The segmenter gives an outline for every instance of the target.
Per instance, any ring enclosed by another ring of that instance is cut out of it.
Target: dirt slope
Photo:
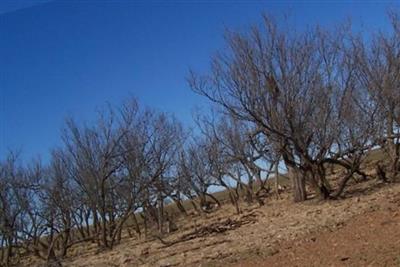
[[[298,204],[293,203],[289,192],[285,193],[281,200],[270,199],[264,207],[243,205],[243,214],[236,215],[231,205],[224,205],[222,209],[203,216],[190,216],[177,222],[180,230],[164,238],[162,243],[159,239],[130,238],[126,236],[120,245],[111,251],[99,251],[96,244],[87,243],[72,248],[69,257],[62,262],[63,266],[216,266],[400,266],[400,184],[386,184],[373,180],[366,182],[352,185],[341,200],[319,202],[315,199]],[[41,266],[31,259],[25,261],[25,266]]]
[[[231,266],[342,266],[346,265],[355,266],[393,266],[400,265],[400,185],[396,184],[387,185],[373,181],[352,186],[345,199],[341,200],[321,202],[312,200],[299,204],[293,204],[288,194],[281,200],[272,200],[264,207],[259,208],[256,206],[246,207],[241,215],[234,215],[234,210],[228,205],[222,209],[205,217],[191,217],[188,222],[180,222],[180,231],[165,238],[165,245],[156,239],[148,241],[133,238],[127,239],[113,251],[98,252],[95,247],[76,248],[75,255],[62,263],[67,266]]]
[[[358,215],[346,222],[338,229],[334,231],[325,231],[314,234],[306,238],[300,238],[294,241],[286,242],[282,243],[278,253],[272,256],[266,258],[253,261],[244,261],[236,266],[400,266],[400,196],[397,196],[393,205],[381,206],[375,211],[366,211],[364,214]]]

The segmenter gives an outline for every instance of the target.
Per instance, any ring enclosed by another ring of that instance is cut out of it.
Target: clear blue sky
[[[206,105],[205,101],[191,92],[185,81],[189,67],[201,71],[207,70],[210,56],[218,49],[223,47],[222,35],[225,27],[240,29],[260,21],[261,11],[276,14],[289,13],[297,26],[302,27],[308,24],[332,25],[351,16],[357,27],[384,29],[387,25],[385,14],[386,8],[397,5],[392,2],[381,4],[370,2],[331,1],[324,5],[316,1],[300,2],[270,1],[266,2],[244,1],[240,2],[210,1],[185,2],[159,1],[40,1],[0,0],[0,159],[8,149],[22,149],[24,157],[30,157],[40,154],[46,160],[50,148],[60,144],[60,130],[66,116],[72,116],[84,121],[92,120],[95,115],[95,109],[108,101],[116,105],[131,95],[137,97],[142,104],[173,113],[187,125],[191,125],[191,112],[195,106]]]

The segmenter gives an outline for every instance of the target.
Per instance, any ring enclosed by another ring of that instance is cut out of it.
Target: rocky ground
[[[227,266],[384,266],[400,266],[400,184],[386,184],[376,181],[369,181],[351,186],[342,199],[327,201],[310,200],[300,204],[293,204],[288,193],[284,194],[280,200],[270,200],[264,207],[250,206],[244,207],[242,214],[236,215],[233,208],[228,205],[217,211],[205,216],[192,216],[179,223],[180,230],[166,237],[162,241],[155,238],[150,240],[127,238],[114,250],[99,252],[95,244],[74,248],[73,255],[63,262],[64,266]]]

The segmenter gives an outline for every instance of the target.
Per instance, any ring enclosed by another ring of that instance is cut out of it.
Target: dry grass
[[[232,205],[225,205],[211,213],[199,215],[194,212],[189,202],[183,203],[189,212],[188,216],[179,216],[177,221],[178,231],[164,237],[161,241],[157,238],[129,237],[125,230],[121,244],[111,251],[100,251],[95,243],[84,243],[76,246],[71,249],[68,256],[63,262],[63,266],[215,266],[224,266],[241,262],[251,262],[255,259],[260,259],[272,257],[280,251],[283,244],[328,231],[335,232],[349,221],[358,216],[381,209],[391,200],[395,198],[400,198],[400,184],[385,184],[372,178],[365,182],[357,183],[353,180],[340,200],[319,202],[316,198],[299,204],[292,203],[290,190],[282,194],[280,199],[276,199],[273,193],[266,201],[266,205],[262,207],[241,203],[242,213],[237,215]],[[29,256],[21,262],[24,266],[39,266],[40,262]],[[380,152],[373,151],[368,160],[370,165],[382,159]],[[214,195],[223,203],[229,202],[228,192],[219,192]],[[167,206],[168,213],[179,213],[176,207],[172,204]],[[281,177],[281,183],[287,183],[287,178]],[[340,171],[335,171],[337,177],[341,176]],[[375,175],[372,170],[369,175]]]
[[[202,266],[225,265],[258,257],[262,258],[276,254],[279,250],[281,243],[300,238],[323,231],[336,231],[355,216],[379,209],[387,200],[399,195],[400,189],[399,185],[388,186],[375,181],[371,181],[360,185],[352,185],[352,191],[347,192],[347,198],[342,200],[321,202],[311,201],[300,204],[292,204],[289,194],[285,194],[281,200],[272,200],[264,207],[251,206],[245,207],[242,214],[236,215],[232,207],[226,206],[212,214],[208,214],[203,217],[199,216],[192,216],[179,222],[179,231],[165,238],[166,245],[155,239],[148,240],[133,238],[125,238],[122,244],[111,251],[98,252],[95,245],[86,245],[75,248],[70,257],[63,263],[68,266]],[[368,189],[377,187],[381,189],[367,191]]]

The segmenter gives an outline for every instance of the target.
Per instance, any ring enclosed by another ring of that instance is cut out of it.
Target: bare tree
[[[63,139],[69,156],[73,162],[73,178],[80,190],[85,196],[90,207],[96,239],[100,245],[108,248],[113,246],[116,232],[115,221],[117,216],[116,211],[117,204],[115,201],[116,191],[119,181],[118,173],[122,166],[120,147],[121,140],[127,135],[129,126],[121,123],[122,119],[109,107],[107,111],[99,114],[99,118],[95,126],[86,126],[80,127],[72,120],[67,120],[67,127],[64,133]]]
[[[263,204],[260,194],[261,190],[268,191],[265,184],[271,172],[272,166],[276,160],[273,160],[273,152],[268,143],[260,136],[260,132],[250,124],[239,120],[236,117],[225,114],[219,117],[215,115],[211,118],[202,117],[198,119],[198,124],[204,135],[214,142],[218,142],[220,149],[220,153],[219,157],[224,160],[223,164],[227,167],[225,175],[234,180],[237,184],[236,190],[241,189],[245,194],[245,200],[251,204],[255,197],[260,204]],[[256,192],[255,180],[259,189]]]
[[[228,113],[240,120],[250,122],[264,134],[276,154],[281,155],[292,173],[295,201],[301,201],[306,199],[305,185],[307,181],[322,198],[330,197],[332,189],[325,175],[325,162],[330,156],[340,131],[340,108],[347,92],[353,90],[354,66],[353,61],[348,62],[345,71],[340,68],[347,56],[343,49],[347,46],[346,39],[348,31],[345,26],[333,32],[324,31],[319,28],[298,34],[282,29],[268,17],[264,16],[263,28],[253,27],[249,33],[241,33],[229,32],[226,37],[228,48],[214,57],[210,74],[202,76],[191,73],[189,83],[194,91],[205,96],[222,108],[223,112]],[[346,156],[341,153],[337,158]]]
[[[19,224],[19,218],[24,210],[22,208],[19,204],[19,200],[20,192],[18,187],[18,183],[21,179],[22,174],[17,162],[17,155],[10,153],[5,160],[0,163],[0,226],[1,248],[1,265],[9,266],[11,262],[11,258],[14,253],[14,249],[17,244],[17,237],[20,225]]]
[[[400,166],[400,145],[399,118],[400,112],[398,103],[400,102],[400,60],[399,56],[400,52],[400,22],[399,13],[391,12],[388,14],[392,24],[392,31],[386,34],[382,33],[375,35],[370,45],[368,45],[359,38],[355,43],[355,51],[358,56],[359,73],[358,77],[363,85],[367,90],[371,102],[375,105],[379,112],[380,117],[378,120],[384,122],[381,135],[383,138],[380,142],[390,159],[391,164],[390,169],[394,176],[398,174]]]
[[[148,110],[146,110],[139,115],[122,141],[122,146],[123,168],[127,175],[125,179],[131,186],[124,186],[126,193],[133,194],[131,202],[138,208],[144,204],[148,210],[154,208],[158,211],[153,214],[157,222],[159,231],[163,233],[164,217],[164,202],[166,198],[171,196],[172,192],[171,186],[174,182],[174,168],[183,137],[182,126],[174,118],[162,113],[158,113]],[[151,215],[147,211],[147,215]]]
[[[210,187],[216,184],[214,175],[213,174],[213,167],[209,160],[206,143],[204,139],[197,138],[197,140],[189,144],[186,149],[181,151],[179,161],[178,170],[178,174],[182,182],[181,182],[183,186],[182,191],[188,199],[191,199],[194,206],[199,212],[206,211],[210,208],[210,204],[207,200],[207,197],[211,198],[216,204],[220,206],[220,202],[214,197],[209,192]],[[198,208],[194,202],[194,197],[198,198],[200,207]]]

